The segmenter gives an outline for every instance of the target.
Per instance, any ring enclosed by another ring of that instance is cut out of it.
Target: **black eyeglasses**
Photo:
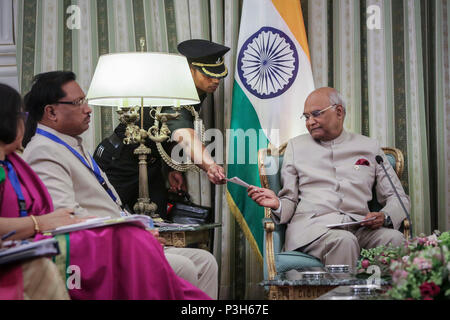
[[[300,118],[303,119],[304,117],[305,121],[308,121],[311,117],[316,118],[320,116],[320,115],[329,109],[338,105],[334,104],[333,104],[324,109],[320,110],[315,110],[310,113],[311,114],[305,113],[304,112]]]
[[[65,104],[69,105],[80,106],[88,103],[88,100],[85,98],[81,98],[83,99],[80,99],[76,101],[59,101],[56,103],[61,104]]]

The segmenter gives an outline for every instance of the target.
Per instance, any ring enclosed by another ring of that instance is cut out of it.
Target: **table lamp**
[[[170,132],[165,121],[179,117],[179,113],[161,113],[161,106],[171,106],[175,111],[184,106],[196,104],[200,102],[187,60],[183,55],[149,52],[129,52],[102,55],[99,59],[87,96],[89,105],[100,106],[119,107],[120,122],[127,124],[124,143],[129,144],[140,143],[134,152],[139,157],[139,198],[133,209],[135,213],[149,215],[155,219],[161,219],[156,212],[157,206],[149,199],[147,168],[147,157],[152,151],[144,144],[147,137],[159,144],[170,138]],[[143,107],[152,107],[151,115],[155,120],[155,125],[146,131],[143,126]],[[140,127],[135,124],[140,118]]]

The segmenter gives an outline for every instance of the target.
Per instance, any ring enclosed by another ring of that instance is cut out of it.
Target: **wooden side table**
[[[204,249],[210,251],[212,250],[212,232],[214,228],[221,227],[221,223],[214,223],[208,224],[194,226],[190,225],[184,226],[166,226],[158,228],[159,230],[160,236],[164,238],[167,246],[184,247],[189,247],[196,246],[199,248]]]
[[[284,285],[271,285],[269,291],[269,300],[312,300],[317,298],[325,294],[336,287],[332,285]]]
[[[305,278],[303,274],[308,272],[306,269],[302,272],[298,272],[294,271],[295,275],[280,274],[278,278],[271,280],[264,280],[261,284],[269,289],[268,300],[309,300],[316,299],[325,295],[329,292],[343,286],[362,285],[367,284],[367,280],[358,278],[354,275],[349,273],[329,273],[325,272],[325,268],[312,268],[316,273],[317,269],[323,269],[324,274],[323,277],[315,279],[311,278]],[[381,279],[381,285],[384,286],[390,284],[383,279]]]

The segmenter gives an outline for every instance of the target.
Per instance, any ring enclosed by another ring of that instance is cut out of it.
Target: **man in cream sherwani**
[[[287,224],[285,243],[285,250],[299,250],[318,258],[325,264],[345,264],[355,268],[361,248],[372,248],[377,246],[391,244],[398,247],[404,240],[403,234],[397,231],[406,216],[381,166],[374,159],[378,155],[383,157],[386,168],[408,212],[410,207],[409,198],[405,193],[397,176],[376,141],[362,135],[346,132],[343,127],[346,112],[345,104],[337,91],[332,88],[321,88],[312,92],[306,100],[303,114],[309,134],[297,136],[288,142],[281,171],[282,188],[277,196],[272,190],[253,187],[248,188],[248,195],[260,205],[271,208],[275,222]],[[372,198],[372,186],[376,183],[377,200],[384,206],[380,212],[369,212],[368,203]],[[326,225],[366,220],[373,217],[376,219],[356,226],[330,228]]]
[[[99,169],[91,155],[87,151],[80,136],[84,132],[89,128],[91,109],[86,102],[84,92],[75,80],[75,74],[67,71],[55,71],[36,75],[31,91],[26,95],[25,102],[29,114],[24,142],[26,146],[23,157],[38,175],[46,186],[52,198],[54,207],[59,208],[63,207],[74,208],[75,214],[102,217],[106,216],[119,217],[123,212],[120,199],[113,186],[109,182],[105,173]],[[165,256],[177,275],[185,279],[205,292],[213,299],[217,299],[218,289],[218,266],[214,256],[206,250],[191,248],[185,248],[165,247]]]

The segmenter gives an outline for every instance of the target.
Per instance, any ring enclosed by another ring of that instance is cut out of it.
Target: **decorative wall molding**
[[[310,0],[308,3],[308,11],[309,23],[308,34],[309,46],[311,54],[311,63],[315,86],[317,88],[328,86],[328,36],[328,17],[327,0]]]
[[[15,24],[16,20],[15,18],[16,6],[13,0],[4,0],[0,2],[0,83],[5,83],[19,91],[19,86],[16,55],[15,34]]]

